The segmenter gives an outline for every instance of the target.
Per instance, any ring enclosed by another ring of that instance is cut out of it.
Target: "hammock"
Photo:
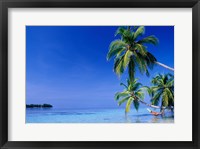
[[[147,108],[147,112],[148,110],[152,115],[157,116],[162,114],[162,112],[155,112]]]

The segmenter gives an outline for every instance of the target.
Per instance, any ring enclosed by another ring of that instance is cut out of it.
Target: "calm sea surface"
[[[174,118],[170,116],[169,117],[170,113],[167,114],[168,118],[162,118],[161,116],[157,116],[157,117],[151,115],[146,109],[147,108],[140,108],[138,112],[133,109],[132,110],[131,112],[126,115],[125,116],[124,109],[94,109],[80,110],[58,109],[54,108],[46,109],[34,108],[32,109],[26,109],[26,123],[174,123]]]

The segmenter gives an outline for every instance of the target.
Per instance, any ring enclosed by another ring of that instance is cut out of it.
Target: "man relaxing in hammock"
[[[155,116],[162,115],[163,112],[155,112],[147,108],[147,109],[151,114]]]

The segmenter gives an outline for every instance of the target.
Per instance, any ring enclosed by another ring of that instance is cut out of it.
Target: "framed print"
[[[130,1],[113,0],[103,1],[83,1],[77,0],[72,2],[68,0],[54,1],[43,0],[39,1],[31,0],[9,0],[0,2],[1,18],[0,38],[1,52],[0,62],[1,69],[0,128],[1,148],[13,148],[97,148],[101,147],[110,148],[199,148],[199,98],[198,94],[199,56],[199,1],[195,0],[172,1],[168,0],[157,1],[153,0],[143,1],[134,0]]]

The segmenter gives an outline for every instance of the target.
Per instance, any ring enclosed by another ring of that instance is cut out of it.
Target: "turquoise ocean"
[[[134,109],[131,111],[126,115],[125,114],[124,109],[120,108],[110,109],[73,109],[53,108],[49,108],[45,109],[39,108],[27,108],[26,111],[26,123],[174,123],[174,118],[171,114],[170,112],[166,112],[166,117],[164,118],[160,116],[154,116],[149,113],[146,108],[140,108],[138,112]],[[155,112],[156,110],[151,109]]]

